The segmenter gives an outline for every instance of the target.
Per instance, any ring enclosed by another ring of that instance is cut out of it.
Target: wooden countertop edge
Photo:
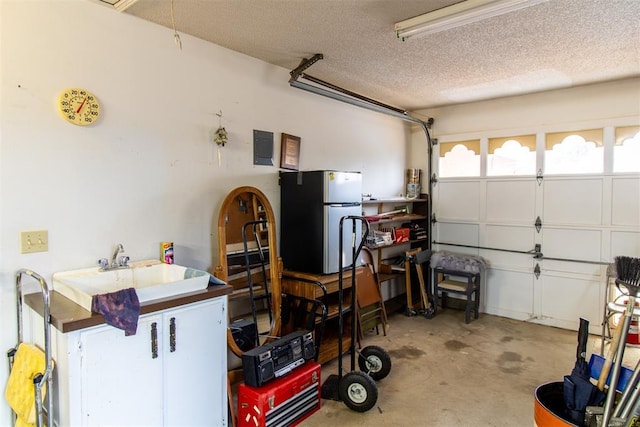
[[[334,273],[325,275],[321,274],[317,274],[294,271],[285,269],[282,273],[282,278],[289,279],[299,279],[323,283],[327,283],[339,280],[339,273]],[[351,268],[343,271],[343,278],[350,278],[352,272]],[[362,266],[356,267],[356,274],[360,274],[362,271]]]
[[[105,323],[103,315],[90,312],[54,290],[50,297],[50,321],[52,326],[64,333],[100,325]],[[151,313],[159,311],[230,294],[234,289],[228,285],[215,285],[199,291],[183,294],[173,297],[156,300],[141,304],[140,315]],[[24,302],[42,316],[44,311],[44,306],[41,292],[24,295]]]

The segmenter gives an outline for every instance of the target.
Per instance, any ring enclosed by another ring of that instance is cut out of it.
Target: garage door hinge
[[[432,185],[435,185],[438,181],[437,177],[435,173],[433,173],[431,177],[430,181]]]
[[[534,274],[537,280],[539,277],[541,273],[541,269],[539,264],[537,262],[534,269]]]
[[[544,177],[543,179],[543,174],[542,169],[539,169],[537,173],[536,178],[537,181],[539,186],[542,184]]]
[[[540,233],[540,231],[542,227],[542,222],[540,216],[538,216],[534,224],[537,232]]]
[[[433,224],[437,223],[437,219],[435,213],[432,213],[431,219],[430,219]]]
[[[438,145],[438,139],[436,138],[431,138],[430,141],[432,147],[436,145]]]

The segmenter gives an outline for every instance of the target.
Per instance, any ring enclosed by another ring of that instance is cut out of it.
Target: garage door
[[[435,249],[477,254],[486,258],[490,264],[481,297],[481,310],[488,313],[570,329],[577,329],[579,316],[591,320],[591,333],[599,333],[604,309],[608,265],[619,255],[640,257],[640,164],[640,127],[598,129],[566,133],[529,135],[504,138],[481,138],[477,140],[441,142],[434,147],[434,170],[437,179],[433,187]]]

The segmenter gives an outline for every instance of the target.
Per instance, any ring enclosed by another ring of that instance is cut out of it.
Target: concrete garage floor
[[[464,324],[464,312],[453,309],[439,310],[435,318],[429,320],[421,316],[407,317],[402,314],[393,314],[389,319],[390,325],[386,336],[367,333],[363,345],[378,345],[391,353],[392,369],[388,377],[378,382],[378,399],[375,407],[366,413],[358,413],[350,410],[342,402],[323,400],[321,409],[302,423],[304,427],[323,426],[524,426],[533,426],[534,391],[537,386],[547,382],[563,380],[563,376],[569,374],[574,366],[577,343],[577,332],[555,328],[483,314],[469,324]],[[589,354],[600,351],[600,336],[590,335],[588,345]],[[337,361],[323,365],[322,381],[332,374],[337,374]],[[345,357],[344,368],[350,369],[349,357]],[[576,330],[579,322],[576,318]]]

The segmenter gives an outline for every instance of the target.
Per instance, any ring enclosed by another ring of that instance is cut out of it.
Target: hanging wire
[[[171,8],[171,17],[172,25],[174,33],[174,40],[175,42],[178,46],[181,51],[182,49],[182,45],[180,36],[177,32],[175,23],[174,10],[174,0],[171,0],[170,4]]]

